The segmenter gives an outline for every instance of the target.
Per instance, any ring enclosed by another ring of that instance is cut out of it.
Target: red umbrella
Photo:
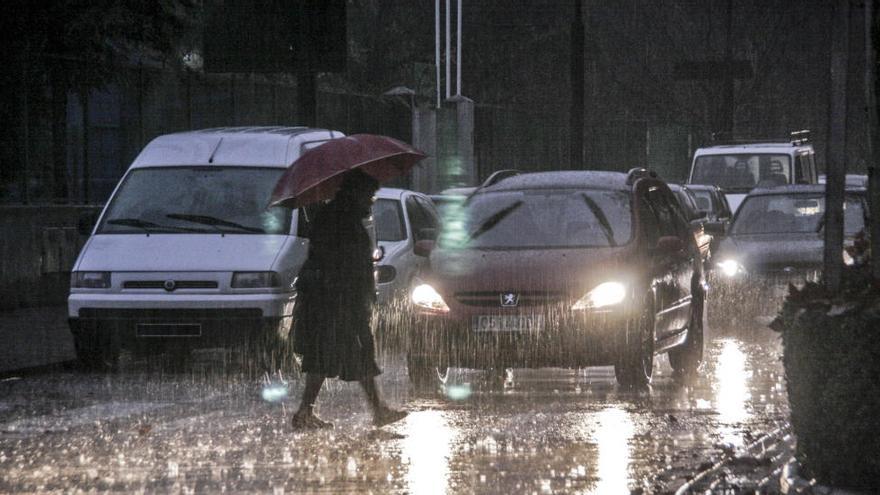
[[[289,167],[277,182],[268,205],[296,208],[312,203],[333,198],[337,191],[345,173],[358,168],[373,177],[381,183],[406,173],[419,161],[427,155],[403,142],[385,136],[366,134],[359,134],[331,140],[306,152]]]

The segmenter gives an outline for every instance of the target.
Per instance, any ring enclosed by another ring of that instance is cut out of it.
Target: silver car
[[[417,241],[435,239],[440,222],[438,213],[434,205],[426,195],[410,190],[391,188],[382,188],[377,192],[373,210],[373,221],[375,226],[378,244],[384,255],[377,267],[378,297],[379,304],[388,304],[394,297],[407,293],[427,262],[427,257],[415,255]]]

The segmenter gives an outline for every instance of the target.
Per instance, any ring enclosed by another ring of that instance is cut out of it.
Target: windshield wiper
[[[602,210],[595,202],[595,201],[586,194],[582,193],[581,195],[585,203],[599,223],[602,230],[608,241],[610,246],[614,247],[618,246],[614,238],[614,232],[607,218]]]
[[[211,216],[190,214],[184,214],[173,213],[164,215],[168,218],[193,222],[215,227],[224,226],[239,229],[243,231],[255,233],[266,233],[263,229],[243,225]],[[218,231],[223,232],[219,228]]]
[[[490,230],[494,227],[503,219],[522,205],[523,201],[519,200],[509,206],[505,207],[488,218],[483,222],[467,236],[467,240],[472,240]]]
[[[137,218],[115,218],[106,221],[106,223],[113,225],[119,225],[140,228],[147,232],[148,234],[158,229],[176,231],[199,232],[204,232],[204,230],[174,226],[163,225]]]

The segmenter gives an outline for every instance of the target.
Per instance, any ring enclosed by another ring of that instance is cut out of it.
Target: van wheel
[[[687,331],[686,341],[680,346],[668,351],[668,357],[676,378],[683,379],[688,379],[696,376],[699,367],[703,360],[704,344],[704,330],[703,326],[704,300],[703,296],[698,296],[691,307],[691,316]]]
[[[79,366],[82,370],[101,372],[114,371],[118,369],[120,351],[119,347],[112,344],[107,336],[100,335],[95,332],[83,332],[74,335],[74,346]]]
[[[625,330],[621,336],[617,351],[618,355],[614,366],[616,379],[621,386],[629,388],[644,388],[651,382],[653,371],[654,343],[654,312],[652,304],[645,304],[644,308],[639,316],[627,322]]]

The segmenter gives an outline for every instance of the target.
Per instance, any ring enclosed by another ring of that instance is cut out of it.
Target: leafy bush
[[[877,423],[880,418],[880,292],[873,286],[867,266],[846,269],[842,291],[838,294],[829,295],[820,284],[809,283],[800,290],[791,285],[780,315],[770,327],[782,332],[784,347],[784,365],[791,411],[792,428],[798,440],[796,456],[808,474],[824,484],[862,488],[876,488],[880,475],[880,437]]]

